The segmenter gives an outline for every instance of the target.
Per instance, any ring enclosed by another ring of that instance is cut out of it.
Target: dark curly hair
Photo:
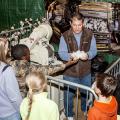
[[[11,55],[14,60],[22,60],[22,57],[27,55],[27,49],[29,52],[29,49],[26,45],[22,44],[18,44],[14,46],[13,46],[11,50]]]

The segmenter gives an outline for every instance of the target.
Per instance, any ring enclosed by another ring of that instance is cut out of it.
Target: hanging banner
[[[24,21],[26,17],[27,18],[33,18],[31,19],[36,20],[38,17],[38,19],[42,17],[44,17],[45,13],[45,11],[44,0],[0,0],[0,32],[1,30],[10,29],[11,26],[15,26],[15,28],[19,27],[19,23],[20,21]]]

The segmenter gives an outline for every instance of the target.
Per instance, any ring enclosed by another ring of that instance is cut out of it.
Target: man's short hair
[[[100,73],[102,74],[97,74],[96,77],[96,87],[100,89],[102,95],[106,97],[110,96],[111,95],[112,95],[116,88],[117,84],[117,80],[112,76],[105,73]]]
[[[82,13],[78,12],[74,12],[71,16],[70,22],[71,20],[71,23],[74,17],[78,19],[78,20],[82,20],[82,23],[84,21],[84,17]]]
[[[12,56],[14,60],[22,60],[22,57],[27,55],[27,49],[29,52],[29,49],[26,45],[22,44],[18,44],[14,46],[13,46],[11,50],[11,56]]]

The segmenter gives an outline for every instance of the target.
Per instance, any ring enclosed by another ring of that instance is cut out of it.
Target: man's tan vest
[[[77,41],[76,41],[73,33],[71,29],[67,31],[64,34],[63,32],[63,36],[67,44],[68,51],[69,53],[76,52],[78,50],[88,52],[90,48],[92,36],[93,35],[92,31],[89,30],[85,28],[83,28],[82,33],[82,35],[80,39],[80,46],[78,49]],[[81,77],[90,73],[91,71],[91,61],[89,60],[84,61],[80,60],[79,60],[77,64],[71,66],[65,69],[64,74],[65,75],[67,75],[73,77]]]

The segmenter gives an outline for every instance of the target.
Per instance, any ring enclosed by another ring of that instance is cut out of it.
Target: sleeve
[[[95,40],[94,34],[92,37],[90,49],[88,52],[89,59],[91,59],[95,57],[97,53],[96,42],[96,38]]]
[[[63,36],[61,36],[60,41],[58,53],[61,59],[65,61],[68,61],[70,58],[70,53],[68,53],[67,45],[65,41]]]
[[[52,74],[56,73],[65,69],[65,64],[61,64],[61,65],[50,66],[48,69],[48,75],[52,75]]]
[[[30,67],[30,71],[36,71],[34,70],[41,71],[46,75],[51,75],[57,72],[61,71],[65,69],[65,64],[62,64],[58,65],[31,65]]]
[[[8,98],[13,106],[18,112],[19,110],[19,108],[22,101],[22,99],[19,88],[18,83],[13,70],[12,67],[8,67],[4,72],[3,75],[4,73],[5,83],[5,88]]]
[[[57,104],[55,104],[55,105],[51,111],[51,113],[49,117],[50,120],[59,120],[59,112]]]

